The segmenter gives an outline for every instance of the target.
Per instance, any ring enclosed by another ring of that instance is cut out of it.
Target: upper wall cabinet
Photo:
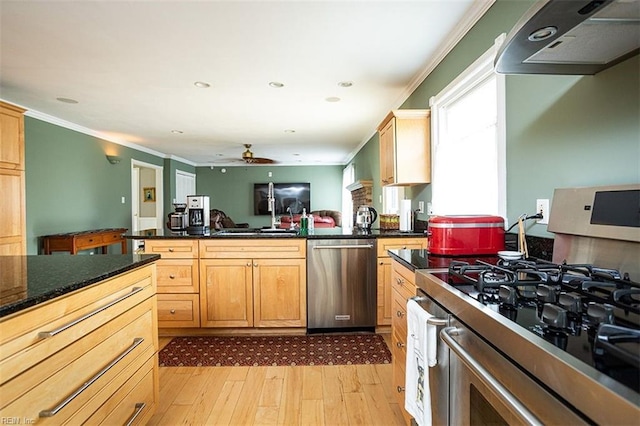
[[[15,106],[0,102],[0,194],[2,194],[3,212],[0,216],[0,255],[26,255],[26,233],[25,196],[24,137],[23,110]]]
[[[429,183],[431,179],[430,136],[430,110],[425,109],[415,110],[394,110],[387,115],[378,128],[380,149],[380,163],[381,185],[386,186],[392,185],[405,186]]]
[[[7,169],[24,170],[24,131],[23,116],[24,110],[15,106],[0,101],[0,168]]]

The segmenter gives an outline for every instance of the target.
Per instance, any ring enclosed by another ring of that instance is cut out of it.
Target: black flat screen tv
[[[280,215],[289,214],[286,208],[290,208],[293,214],[301,214],[304,208],[308,214],[311,212],[310,203],[310,183],[274,183],[275,207],[275,214]],[[272,213],[268,211],[268,183],[254,183],[254,215],[269,215]]]

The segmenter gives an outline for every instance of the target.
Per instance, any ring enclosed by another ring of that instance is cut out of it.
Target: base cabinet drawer
[[[158,393],[155,385],[158,381],[158,371],[154,356],[147,361],[126,383],[119,388],[117,392],[90,417],[87,422],[88,424],[113,425],[144,425],[149,420],[158,404]]]
[[[158,293],[199,293],[199,266],[198,259],[162,259],[157,262],[157,289]]]
[[[58,424],[64,422],[73,417],[76,424],[84,421],[87,416],[77,415],[77,411],[93,413],[111,394],[105,389],[113,386],[112,382],[117,383],[124,383],[129,376],[139,368],[143,361],[153,356],[157,349],[155,338],[154,317],[150,300],[147,306],[143,305],[129,312],[141,313],[128,323],[122,324],[115,321],[100,329],[51,357],[51,361],[39,363],[21,375],[3,384],[0,390],[3,396],[3,404],[15,398],[0,410],[0,417],[13,417],[17,416],[38,420],[43,423]],[[106,336],[100,333],[104,330],[110,330],[111,334]],[[130,374],[122,374],[126,369],[130,370]],[[124,314],[126,320],[131,315]]]
[[[158,326],[161,328],[200,327],[200,303],[198,294],[157,294],[158,304]]]

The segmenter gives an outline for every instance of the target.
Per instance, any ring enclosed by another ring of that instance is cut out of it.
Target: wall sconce
[[[120,163],[121,159],[120,157],[112,155],[106,155],[107,160],[112,164],[116,164]]]

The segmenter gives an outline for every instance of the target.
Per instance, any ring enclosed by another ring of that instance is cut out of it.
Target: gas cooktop
[[[433,274],[449,284],[512,321],[635,391],[640,393],[640,285],[616,270],[599,268],[589,265],[577,265],[557,264],[533,258],[523,260],[488,262],[483,260],[467,261],[451,260],[447,273]]]

